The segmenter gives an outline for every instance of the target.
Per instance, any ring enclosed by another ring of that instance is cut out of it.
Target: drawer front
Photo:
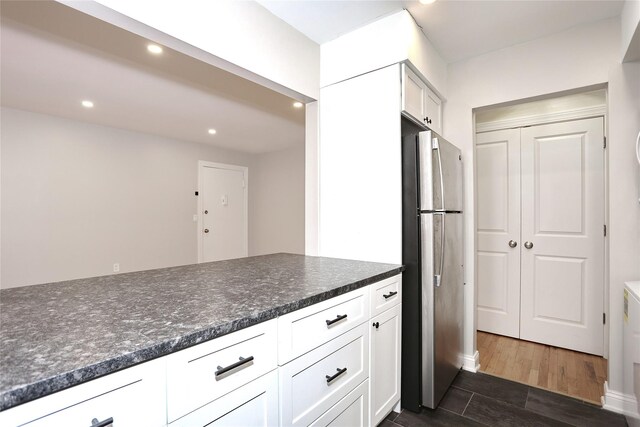
[[[282,365],[299,356],[311,350],[320,346],[330,340],[363,323],[369,319],[369,287],[367,286],[283,316],[278,319],[279,325],[279,364]]]
[[[253,381],[183,417],[170,424],[173,427],[229,426],[242,426],[259,427],[278,426],[278,378],[277,371],[275,370]]]
[[[307,426],[343,398],[359,384],[367,378],[369,370],[368,342],[369,338],[368,324],[363,324],[280,368],[280,382],[281,424],[289,426]]]
[[[22,425],[33,427],[58,426],[79,427],[90,427],[94,419],[101,422],[112,418],[114,426],[131,427],[143,426],[158,427],[166,425],[166,408],[164,374],[164,361],[156,360],[109,375],[36,400],[0,413],[0,425],[8,427]]]
[[[370,286],[371,290],[371,317],[375,317],[375,316],[400,303],[402,299],[402,275],[398,275],[375,283]]]
[[[340,401],[311,424],[311,427],[367,427],[370,425],[369,418],[369,409],[368,405],[369,399],[368,390],[370,381],[366,380]]]
[[[263,375],[277,367],[277,324],[276,319],[236,332],[167,356],[167,402],[169,423],[203,406],[221,396]]]

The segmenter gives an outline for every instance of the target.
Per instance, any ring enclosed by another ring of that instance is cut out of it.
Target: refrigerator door
[[[461,153],[459,149],[432,131],[428,131],[419,133],[420,179],[420,210],[425,211],[446,211],[461,212],[463,208],[462,179],[462,168]]]
[[[463,297],[462,239],[463,221],[462,214],[422,214],[423,238],[431,238],[431,243],[423,241],[423,337],[423,405],[432,408],[436,407],[446,392],[462,365]],[[430,250],[431,256],[425,259],[424,252]],[[431,274],[426,273],[430,268]]]
[[[436,259],[435,252],[441,250],[441,230],[444,214],[439,214],[428,213],[420,215],[421,272],[421,317],[421,371],[422,375],[421,382],[422,405],[435,409],[434,398],[434,370],[435,350],[434,331],[435,319],[434,304],[435,288],[434,279]],[[438,242],[433,240],[437,234]]]

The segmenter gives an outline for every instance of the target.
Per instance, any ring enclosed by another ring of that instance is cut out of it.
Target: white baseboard
[[[608,388],[608,384],[605,380],[604,387],[604,395],[601,399],[603,405],[603,409],[622,414],[632,418],[640,418],[640,414],[638,412],[638,403],[635,396],[622,393]]]
[[[472,355],[466,355],[468,354],[463,355],[463,364],[462,368],[467,371],[475,373],[479,371],[480,367],[479,358],[479,352],[477,351]]]

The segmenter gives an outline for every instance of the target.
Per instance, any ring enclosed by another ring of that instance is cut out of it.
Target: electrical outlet
[[[119,263],[114,263],[113,266],[113,272],[116,273],[120,271],[120,267]]]

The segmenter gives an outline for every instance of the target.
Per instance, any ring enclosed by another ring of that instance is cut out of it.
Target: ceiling
[[[404,9],[408,10],[429,39],[447,62],[454,62],[559,32],[575,26],[621,15],[624,0],[611,0],[525,0],[499,1],[477,0],[439,0],[430,5],[423,5],[414,0],[379,1],[353,0],[338,1],[292,0],[257,0],[268,10],[319,44],[327,42],[384,16]]]
[[[293,99],[167,48],[157,57],[147,52],[147,40],[110,25],[55,2],[3,2],[0,33],[1,61],[0,101],[2,106],[30,111],[187,141],[210,144],[222,148],[251,153],[265,153],[304,143],[304,108],[293,108]],[[94,108],[88,109],[80,106],[83,99],[94,101]],[[217,129],[215,135],[208,135],[209,128]]]

